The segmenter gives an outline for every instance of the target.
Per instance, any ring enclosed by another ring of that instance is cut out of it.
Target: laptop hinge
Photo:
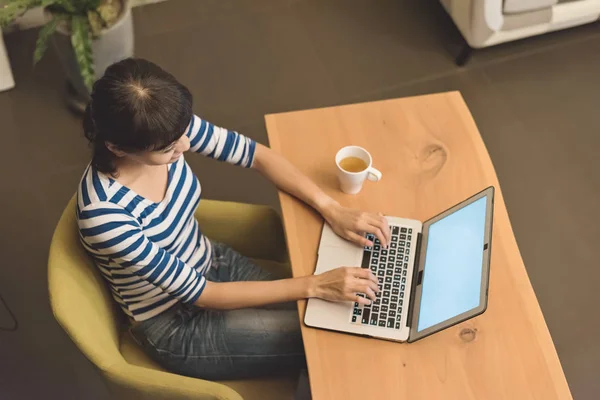
[[[417,283],[417,279],[419,272],[419,266],[421,250],[422,233],[418,233],[417,238],[415,257],[414,261],[413,274],[411,282],[411,289],[409,299],[409,310],[407,316],[407,325],[410,329],[412,322],[412,316],[414,308],[414,299],[416,291]]]

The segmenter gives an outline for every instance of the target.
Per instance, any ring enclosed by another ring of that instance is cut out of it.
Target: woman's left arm
[[[303,201],[318,211],[331,226],[338,235],[344,238],[362,246],[369,246],[373,244],[363,236],[366,232],[375,234],[385,247],[389,242],[390,231],[386,220],[381,213],[377,214],[363,212],[357,210],[344,207],[326,194],[312,181],[281,155],[261,144],[257,144],[254,155],[252,166],[273,183],[280,189]]]
[[[316,209],[327,221],[339,236],[363,246],[369,246],[373,244],[362,235],[366,232],[375,234],[384,245],[388,244],[390,237],[390,231],[386,220],[382,214],[365,213],[354,209],[345,208],[324,193],[317,185],[304,175],[282,156],[268,148],[257,143],[253,140],[233,131],[222,128],[198,117],[194,116],[186,133],[190,141],[190,150],[218,160],[245,167],[251,167],[255,168],[282,190],[286,191]]]

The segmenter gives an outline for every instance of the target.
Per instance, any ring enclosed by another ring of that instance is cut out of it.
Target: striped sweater
[[[113,296],[127,315],[138,321],[143,321],[157,315],[179,302],[194,303],[201,294],[206,284],[204,275],[211,266],[212,250],[210,242],[200,231],[194,212],[200,200],[201,188],[199,182],[182,156],[168,167],[168,184],[165,198],[157,204],[137,194],[110,177],[88,166],[81,180],[77,197],[77,217],[81,241],[109,284]],[[190,150],[218,160],[246,167],[252,166],[256,142],[233,131],[225,130],[194,116],[186,133],[190,140]]]

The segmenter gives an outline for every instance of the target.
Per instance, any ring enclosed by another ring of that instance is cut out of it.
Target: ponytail
[[[107,148],[103,136],[98,130],[94,120],[92,108],[92,101],[90,101],[87,106],[84,113],[83,124],[84,135],[90,143],[93,153],[91,162],[93,167],[106,174],[112,175],[117,171],[114,163],[116,156]]]
[[[83,123],[84,135],[90,143],[93,143],[96,137],[96,130],[95,125],[92,114],[92,102],[90,101],[86,107],[84,113]]]

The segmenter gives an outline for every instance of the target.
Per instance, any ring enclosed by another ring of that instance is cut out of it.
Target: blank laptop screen
[[[422,284],[422,290],[417,331],[421,331],[475,308],[480,305],[484,237],[487,197],[484,196],[438,221],[434,222],[429,228]]]

